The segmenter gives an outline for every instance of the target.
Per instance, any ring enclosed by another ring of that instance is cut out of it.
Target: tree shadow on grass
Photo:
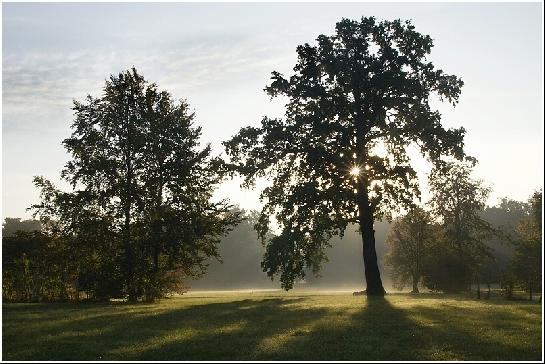
[[[472,305],[473,301],[463,300],[455,300],[447,306],[430,304],[426,305],[415,305],[395,304],[399,297],[388,296],[384,298],[364,298],[366,304],[358,311],[348,313],[349,319],[339,326],[338,322],[325,320],[316,325],[310,334],[291,341],[278,353],[281,359],[348,360],[516,360],[541,360],[541,321],[535,323],[537,315],[525,315],[518,311],[519,306],[497,304],[476,306]],[[463,306],[461,301],[468,303],[467,307]],[[307,356],[302,355],[307,348]],[[309,357],[308,347],[312,348]],[[535,309],[539,309],[538,305],[533,305]]]
[[[532,342],[526,344],[515,341],[520,315],[498,306],[498,311],[474,310],[456,307],[456,301],[443,305],[426,304],[404,305],[407,301],[394,294],[385,298],[343,297],[340,304],[331,298],[321,301],[319,297],[245,299],[236,301],[203,303],[184,298],[171,303],[152,305],[67,306],[68,313],[62,316],[62,305],[54,309],[44,305],[44,316],[38,316],[39,308],[31,307],[36,316],[24,314],[24,320],[4,326],[3,355],[6,360],[443,360],[539,359],[539,348]],[[489,335],[478,327],[497,329],[502,335]],[[4,309],[4,315],[23,314],[18,308],[14,311]],[[23,333],[15,328],[22,323],[30,324]]]
[[[384,298],[354,298],[354,306],[321,308],[306,305],[308,298],[293,300],[271,300],[236,302],[232,304],[214,304],[214,310],[224,313],[221,320],[214,321],[223,328],[232,328],[232,330],[218,330],[214,328],[183,337],[170,334],[165,341],[155,338],[140,351],[130,346],[121,349],[129,360],[161,359],[186,360],[381,360],[393,359],[418,360],[418,353],[408,350],[418,344],[418,338],[415,334],[415,325],[407,319],[403,311],[396,309]],[[243,315],[229,313],[235,305],[238,312],[243,311]]]
[[[418,307],[416,315],[420,316],[422,321],[428,322],[432,333],[429,337],[429,348],[439,348],[444,347],[446,352],[451,352],[455,358],[464,358],[468,360],[541,360],[541,318],[536,315],[527,315],[525,308],[494,304],[488,304],[480,307],[469,309],[454,306],[447,308]]]
[[[293,307],[303,298],[285,299],[255,299],[174,307],[167,305],[110,305],[105,309],[104,305],[93,306],[77,305],[64,307],[65,311],[59,306],[52,308],[48,305],[34,306],[25,312],[18,306],[4,308],[4,317],[19,313],[17,319],[4,322],[3,357],[9,360],[80,360],[115,359],[122,360],[159,359],[182,360],[213,358],[236,358],[253,352],[252,344],[256,346],[262,336],[271,330],[282,329],[311,319],[324,313],[321,309],[306,310],[300,307]],[[230,340],[229,347],[221,343],[224,338]],[[249,322],[253,328],[247,328]]]

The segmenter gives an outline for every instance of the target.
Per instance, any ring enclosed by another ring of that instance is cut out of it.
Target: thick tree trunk
[[[367,285],[366,292],[367,295],[375,295],[383,296],[385,293],[382,283],[378,266],[376,251],[375,246],[375,241],[373,225],[373,215],[368,202],[368,197],[365,187],[361,193],[358,189],[358,195],[361,195],[361,199],[359,205],[360,227],[363,245],[363,256],[365,272],[365,277]]]
[[[354,117],[356,125],[356,160],[362,173],[357,176],[356,189],[356,196],[360,228],[362,236],[363,250],[363,256],[365,272],[365,277],[367,285],[366,294],[374,296],[383,296],[385,293],[382,283],[378,266],[375,244],[374,230],[373,226],[374,222],[374,212],[370,203],[367,188],[369,184],[369,177],[363,172],[364,166],[367,162],[366,137],[370,127],[366,120],[364,113],[364,106],[362,102],[361,94],[357,92],[353,92],[356,108]]]

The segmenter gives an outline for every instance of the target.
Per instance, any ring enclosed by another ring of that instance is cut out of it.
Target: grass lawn
[[[293,292],[211,294],[195,293],[150,304],[111,303],[107,304],[3,304],[2,360],[306,360],[541,360],[541,304],[535,302],[469,299],[462,296],[390,294],[384,300],[346,294]]]

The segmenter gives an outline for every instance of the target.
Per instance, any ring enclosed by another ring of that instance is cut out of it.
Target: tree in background
[[[430,247],[438,236],[437,228],[434,224],[431,214],[420,207],[415,207],[403,216],[395,220],[392,226],[386,242],[390,249],[385,259],[386,264],[391,268],[391,274],[393,286],[401,290],[408,282],[412,283],[412,293],[419,293],[418,285],[424,272],[426,264],[429,259]]]
[[[14,236],[16,232],[21,231],[29,232],[34,231],[40,231],[42,228],[41,222],[39,220],[35,220],[31,219],[23,220],[20,218],[12,218],[6,217],[2,225],[2,236],[5,237]]]
[[[67,267],[62,265],[72,261],[66,258],[65,242],[59,239],[54,239],[42,231],[42,224],[38,220],[15,218],[4,218],[2,229],[2,299],[9,301],[43,301],[61,299],[66,299],[69,294],[65,284],[69,279],[68,277],[74,273],[73,266]]]
[[[306,267],[316,273],[326,258],[325,251],[332,236],[342,235],[349,224],[358,224],[362,237],[367,295],[383,295],[384,291],[377,261],[374,232],[374,220],[413,203],[419,192],[416,174],[409,162],[405,147],[416,144],[432,162],[438,162],[444,154],[462,158],[463,129],[445,129],[441,124],[441,114],[430,106],[430,99],[436,96],[456,105],[463,82],[459,79],[435,68],[426,58],[433,46],[431,37],[418,33],[409,21],[377,21],[372,16],[356,21],[345,19],[336,24],[336,34],[332,36],[319,35],[316,47],[307,44],[297,47],[298,61],[294,68],[295,74],[287,79],[277,72],[272,73],[273,83],[265,89],[271,97],[284,96],[288,98],[284,120],[264,117],[260,127],[245,127],[224,145],[232,163],[231,168],[245,177],[245,186],[252,185],[258,177],[270,177],[272,185],[264,190],[261,196],[265,203],[257,227],[261,239],[268,234],[273,216],[281,227],[281,233],[267,242],[263,268],[271,278],[279,274],[283,289],[291,289],[296,280],[304,278]]]
[[[74,291],[69,289],[76,279],[76,268],[74,255],[66,241],[61,238],[52,236],[39,230],[27,231],[19,230],[15,234],[2,237],[2,298],[9,301],[42,301],[67,300],[74,297]]]
[[[62,142],[72,157],[63,170],[62,177],[72,185],[74,191],[67,193],[59,191],[49,182],[41,178],[35,178],[35,183],[41,190],[43,203],[33,206],[36,214],[56,232],[69,237],[80,246],[83,255],[81,280],[102,296],[127,295],[130,302],[142,298],[151,300],[173,289],[182,277],[198,276],[205,271],[207,258],[218,256],[217,245],[219,240],[240,220],[227,201],[211,202],[213,190],[221,180],[223,173],[218,159],[211,156],[211,146],[199,147],[201,128],[193,126],[194,115],[185,101],[175,102],[167,91],[158,91],[156,84],[149,84],[134,68],[107,79],[102,97],[95,98],[88,96],[85,102],[74,102],[75,117],[72,136]]]
[[[542,249],[542,190],[538,190],[533,193],[529,200],[530,210],[529,216],[520,220],[517,226],[517,231],[519,235],[519,239],[516,243],[515,253],[512,261],[514,277],[516,281],[529,295],[529,299],[533,300],[533,293],[541,287]]]
[[[527,202],[513,200],[503,197],[496,206],[487,206],[481,214],[481,218],[490,223],[492,227],[497,233],[490,236],[485,242],[492,254],[492,258],[485,260],[481,268],[481,277],[488,288],[487,295],[488,299],[491,294],[491,284],[496,283],[501,287],[507,287],[513,283],[511,262],[513,258],[515,244],[519,237],[515,227],[521,219],[527,217],[529,208]]]
[[[484,241],[494,233],[491,224],[480,217],[491,189],[485,186],[481,180],[471,179],[472,168],[475,162],[464,161],[466,162],[448,162],[438,168],[433,169],[429,177],[429,184],[432,195],[430,202],[434,215],[439,219],[444,231],[444,240],[437,245],[434,250],[435,258],[428,268],[426,279],[427,285],[433,288],[448,291],[460,291],[468,288],[473,280],[479,282],[482,266],[486,260],[491,258],[491,251]]]

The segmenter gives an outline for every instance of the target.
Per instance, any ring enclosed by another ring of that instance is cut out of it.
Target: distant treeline
[[[70,266],[77,264],[78,255],[67,252],[55,239],[41,231],[41,223],[36,220],[22,220],[18,218],[6,218],[3,224],[3,300],[29,301],[60,300],[93,298],[93,292],[83,289],[86,276],[71,273]],[[521,229],[531,216],[533,209],[531,203],[511,200],[504,198],[498,205],[486,207],[479,215],[501,234],[495,234],[484,241],[491,255],[479,269],[478,276],[471,277],[469,284],[479,282],[484,285],[501,285],[506,295],[512,294],[513,289],[520,288],[539,292],[541,286],[528,284],[528,274],[524,275],[524,267],[530,267],[532,263],[527,257],[521,257],[523,240]],[[199,279],[183,279],[184,290],[207,290],[264,289],[279,288],[278,282],[274,282],[262,271],[261,262],[265,251],[253,227],[257,218],[257,211],[242,212],[245,219],[220,241],[219,248],[220,260],[209,259],[207,273]],[[356,289],[363,286],[363,275],[361,238],[355,226],[350,226],[343,239],[333,238],[328,253],[329,260],[323,267],[318,278],[309,272],[306,279],[297,283],[297,288],[336,289]],[[393,248],[387,241],[395,226],[401,222],[400,218],[390,223],[384,221],[375,223],[377,250],[380,265],[388,286],[393,285],[400,289],[411,285],[411,281],[401,279],[398,268],[387,262],[387,256],[392,254]],[[418,285],[430,284],[419,279]],[[388,277],[393,277],[392,282],[388,282]]]
[[[533,288],[534,292],[542,288],[538,284],[540,275],[532,277],[528,274],[522,274],[524,267],[530,268],[537,265],[528,257],[519,256],[525,245],[521,229],[532,216],[537,206],[534,200],[540,198],[541,194],[537,193],[528,201],[518,201],[506,198],[501,199],[497,205],[487,207],[479,211],[479,216],[488,223],[495,233],[488,236],[482,241],[487,253],[486,257],[466,278],[462,276],[462,288],[452,286],[461,276],[456,276],[454,267],[429,264],[431,267],[424,267],[422,276],[418,277],[417,287],[439,291],[462,290],[481,284],[485,287],[496,286],[503,287],[505,295],[510,296],[515,288],[526,289]],[[264,289],[279,288],[279,284],[270,280],[262,271],[260,264],[265,251],[252,227],[252,218],[237,226],[221,243],[219,249],[223,263],[214,260],[210,261],[207,274],[197,280],[193,280],[188,283],[191,289],[218,290],[241,289]],[[362,246],[361,237],[356,227],[351,225],[343,238],[336,237],[331,240],[331,246],[328,250],[328,262],[323,265],[318,278],[309,271],[305,280],[300,281],[296,284],[296,288],[337,289],[362,289],[364,284],[364,268],[362,264]],[[394,234],[393,228],[401,222],[401,217],[391,223],[387,221],[376,221],[375,226],[376,247],[380,268],[383,273],[386,287],[397,289],[412,288],[412,276],[403,276],[391,256],[396,253],[390,237]],[[436,240],[435,247],[427,261],[441,262],[448,250],[446,241]],[[439,287],[434,276],[442,275],[440,267],[453,270],[445,272],[445,276],[448,281]],[[540,241],[534,253],[540,254]],[[541,264],[537,261],[538,273]],[[435,272],[430,269],[435,265]],[[533,286],[527,282],[534,282]]]

